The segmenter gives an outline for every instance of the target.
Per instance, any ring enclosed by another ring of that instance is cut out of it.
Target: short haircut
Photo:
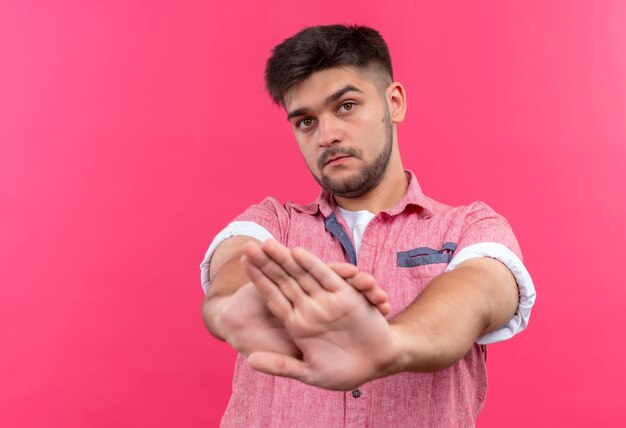
[[[377,30],[364,26],[329,25],[306,28],[275,47],[266,65],[265,76],[266,87],[271,97],[276,104],[284,104],[284,94],[294,85],[306,79],[315,72],[337,67],[353,66],[362,69],[375,66],[378,72],[382,73],[390,83],[393,79],[391,59],[387,45]]]

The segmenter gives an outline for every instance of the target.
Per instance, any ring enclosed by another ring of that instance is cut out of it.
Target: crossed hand
[[[398,347],[395,335],[384,316],[391,311],[386,295],[371,275],[359,271],[355,266],[345,263],[327,264],[309,252],[301,248],[288,249],[276,241],[270,240],[261,245],[250,243],[245,246],[242,264],[255,289],[261,296],[267,309],[282,326],[274,325],[283,335],[275,348],[268,346],[250,350],[247,361],[255,369],[269,374],[294,378],[306,383],[329,389],[346,390],[356,387],[366,381],[383,375]],[[300,352],[295,352],[285,345],[285,332]]]

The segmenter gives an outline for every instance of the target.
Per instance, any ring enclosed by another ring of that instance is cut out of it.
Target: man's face
[[[385,175],[393,147],[393,128],[384,89],[377,81],[376,71],[359,71],[352,67],[330,69],[314,73],[309,78],[289,89],[284,96],[284,104],[297,141],[307,165],[314,177],[323,188],[335,196],[346,198],[355,198],[366,194],[380,183]]]

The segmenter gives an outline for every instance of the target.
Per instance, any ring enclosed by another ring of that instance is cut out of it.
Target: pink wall
[[[490,391],[479,427],[626,426],[623,392],[626,375],[623,309],[626,293],[624,268],[626,153],[626,3],[619,1],[579,1],[393,2],[393,7],[362,0],[305,3],[284,1],[250,2],[2,1],[0,9],[0,427],[215,427],[228,400],[234,353],[206,333],[200,318],[201,293],[198,265],[212,236],[241,209],[267,195],[304,202],[316,195],[316,186],[300,158],[282,113],[263,92],[263,63],[274,45],[304,26],[332,22],[363,23],[379,28],[390,44],[398,80],[404,83],[409,97],[408,118],[399,131],[404,163],[416,172],[426,194],[455,205],[482,199],[507,216],[516,231],[540,295],[529,330],[511,342],[490,347]]]

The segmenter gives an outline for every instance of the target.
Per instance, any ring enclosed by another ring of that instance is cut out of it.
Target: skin
[[[386,298],[373,278],[346,264],[327,264],[303,248],[289,249],[272,240],[262,244],[249,238],[232,238],[219,247],[212,260],[211,271],[215,273],[203,307],[204,319],[211,332],[248,356],[249,365],[261,372],[293,378],[312,385],[335,390],[349,390],[367,381],[403,371],[435,371],[452,365],[470,350],[477,338],[506,324],[517,308],[518,289],[511,271],[495,259],[483,258],[466,261],[452,271],[436,277],[411,305],[391,320],[384,319]],[[320,71],[293,87],[285,94],[284,105],[304,160],[318,182],[336,190],[335,201],[348,210],[368,210],[375,213],[393,207],[404,195],[408,185],[398,150],[397,127],[406,113],[406,97],[402,85],[396,82],[381,86],[382,79],[372,71],[347,67]],[[382,173],[373,167],[387,150],[389,159]],[[362,185],[364,175],[376,183],[372,186]]]
[[[204,298],[202,308],[202,316],[206,326],[213,336],[228,343],[239,352],[247,356],[254,351],[270,351],[298,357],[301,353],[288,333],[283,324],[279,322],[267,307],[265,301],[249,279],[241,263],[243,249],[246,244],[260,246],[260,242],[253,238],[242,236],[228,239],[218,247],[212,258],[210,269],[211,286]],[[374,307],[382,316],[391,312],[391,307],[387,301],[387,296],[371,275],[360,271],[353,264],[338,262],[327,266],[357,291],[367,306]]]
[[[338,205],[353,211],[366,209],[375,213],[393,206],[405,193],[408,185],[402,165],[397,143],[397,125],[404,119],[406,108],[404,89],[400,83],[394,82],[381,89],[381,79],[374,70],[359,71],[349,67],[325,70],[314,74],[303,82],[294,86],[285,94],[284,105],[299,148],[309,169],[318,182],[325,178],[340,187],[356,177],[384,151],[387,144],[391,144],[391,152],[384,176],[376,187],[363,194],[346,196],[334,195]],[[326,153],[340,150],[352,150],[358,153],[325,165],[320,165],[320,159],[326,159]],[[347,87],[355,89],[346,91]]]
[[[260,246],[252,244],[245,246],[243,264],[249,277],[266,302],[269,309],[284,326],[302,354],[295,357],[271,351],[260,351],[249,354],[248,363],[255,369],[268,374],[293,378],[309,384],[332,390],[350,390],[368,381],[404,371],[436,371],[452,365],[466,354],[479,336],[498,329],[510,319],[517,305],[517,287],[507,267],[492,259],[484,258],[470,260],[461,264],[453,271],[436,277],[413,303],[403,312],[389,321],[369,305],[365,304],[359,294],[317,257],[302,248],[289,249],[274,241],[269,241]]]

